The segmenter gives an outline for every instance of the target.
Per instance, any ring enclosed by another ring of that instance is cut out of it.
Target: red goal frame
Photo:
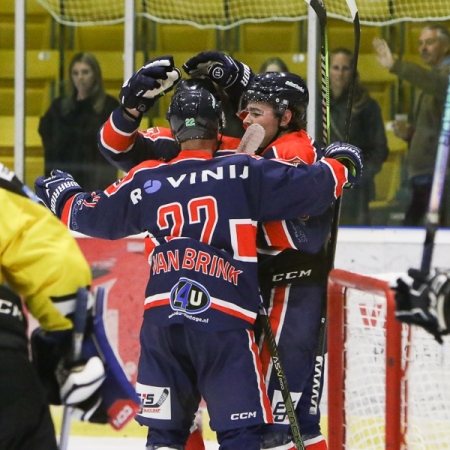
[[[395,303],[394,294],[386,281],[334,268],[330,273],[328,283],[328,399],[328,444],[330,449],[337,450],[345,448],[345,369],[346,365],[345,350],[345,327],[346,319],[345,315],[346,291],[350,288],[386,297],[386,378],[385,391],[386,399],[385,422],[385,448],[391,450],[400,450],[403,440],[401,428],[401,386],[403,371],[401,366],[402,336],[402,326],[395,318]]]

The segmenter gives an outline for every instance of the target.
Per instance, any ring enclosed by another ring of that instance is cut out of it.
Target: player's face
[[[347,89],[349,85],[351,77],[351,64],[350,60],[348,56],[342,53],[337,53],[332,56],[330,60],[330,87],[332,91],[340,91]]]
[[[95,76],[93,71],[91,67],[87,64],[83,62],[76,62],[72,68],[71,74],[72,80],[78,92],[82,96],[88,96],[92,90],[94,86],[95,80]]]
[[[419,40],[419,52],[422,59],[426,64],[432,67],[438,66],[444,58],[449,49],[449,44],[443,41],[439,36],[437,30],[430,30],[424,29],[421,33]]]
[[[285,118],[280,119],[275,113],[271,105],[265,103],[249,102],[245,111],[246,116],[243,122],[245,128],[254,123],[261,125],[265,131],[265,136],[260,147],[265,148],[272,141],[279,129],[279,125],[284,125]]]

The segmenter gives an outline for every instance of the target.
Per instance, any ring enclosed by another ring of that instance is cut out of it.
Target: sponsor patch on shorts
[[[286,409],[282,394],[280,390],[275,390],[273,395],[272,404],[272,410],[274,418],[274,422],[277,424],[289,425],[290,423],[288,418]],[[302,394],[298,392],[290,392],[294,408],[294,410]]]
[[[141,408],[138,414],[143,417],[148,418],[162,420],[171,420],[170,395],[170,387],[161,387],[145,385],[136,382],[136,390],[141,402]]]

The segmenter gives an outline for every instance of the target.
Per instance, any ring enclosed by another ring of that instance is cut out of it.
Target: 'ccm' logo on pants
[[[231,415],[231,420],[239,420],[243,419],[256,418],[256,411],[252,411],[254,412],[250,412],[236,413]]]

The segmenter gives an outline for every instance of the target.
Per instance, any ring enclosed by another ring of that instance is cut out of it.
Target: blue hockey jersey
[[[144,232],[148,233],[147,243],[150,271],[145,303],[145,320],[163,326],[181,322],[204,329],[219,330],[241,327],[251,327],[255,319],[260,301],[258,287],[256,238],[257,222],[267,222],[323,213],[340,194],[347,179],[347,169],[336,160],[326,158],[312,165],[303,164],[297,167],[283,162],[242,154],[212,158],[208,152],[191,150],[183,151],[169,163],[147,161],[135,167],[123,178],[102,192],[76,194],[67,201],[63,210],[62,219],[71,229],[94,237],[116,239]]]

